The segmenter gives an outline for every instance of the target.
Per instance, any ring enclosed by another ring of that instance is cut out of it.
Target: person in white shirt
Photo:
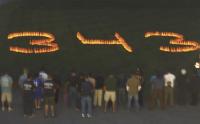
[[[170,72],[166,72],[168,73],[164,74],[165,90],[164,95],[165,93],[165,99],[164,97],[165,101],[164,99],[165,106],[169,106],[167,105],[173,106],[174,104],[174,88],[176,76]]]
[[[43,81],[46,81],[48,78],[48,74],[46,72],[42,71],[39,72],[39,77],[41,77]]]

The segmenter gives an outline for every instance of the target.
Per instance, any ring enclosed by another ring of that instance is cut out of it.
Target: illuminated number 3
[[[21,53],[27,53],[25,54],[36,53],[34,54],[44,53],[53,52],[59,50],[58,44],[53,41],[55,41],[55,37],[52,34],[44,32],[18,32],[16,33],[11,33],[8,35],[8,39],[11,39],[19,37],[25,37],[29,36],[34,37],[45,37],[45,39],[38,39],[32,40],[28,43],[32,46],[34,45],[41,46],[45,46],[42,48],[26,48],[15,46],[10,46],[10,51]]]
[[[169,52],[188,52],[198,50],[200,47],[199,43],[195,41],[185,41],[183,37],[183,35],[177,33],[169,32],[148,32],[146,33],[145,34],[145,38],[147,38],[153,36],[171,37],[175,37],[174,39],[170,40],[170,42],[169,43],[173,45],[173,46],[160,46],[160,50],[162,51]],[[175,45],[182,45],[180,46],[174,46]]]

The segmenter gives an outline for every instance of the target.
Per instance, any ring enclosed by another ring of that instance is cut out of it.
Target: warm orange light
[[[45,46],[45,48],[24,48],[16,46],[10,46],[10,51],[21,53],[29,54],[32,53],[38,54],[41,53],[46,53],[53,52],[59,50],[58,44],[56,43],[55,42],[55,38],[52,34],[44,32],[18,32],[16,33],[12,33],[8,35],[8,39],[11,39],[19,37],[25,37],[29,36],[36,37],[34,36],[39,37],[45,37],[45,39],[42,39],[32,40],[28,43],[31,45]]]
[[[117,39],[113,40],[109,40],[93,39],[88,39],[83,36],[80,32],[77,32],[77,37],[80,41],[82,44],[95,45],[105,44],[106,45],[122,45],[126,51],[127,50],[129,52],[133,52],[132,48],[128,45],[124,38],[119,35],[119,33],[115,33],[115,38]]]
[[[183,38],[183,35],[177,33],[171,32],[148,32],[146,33],[145,34],[145,38],[147,38],[153,36],[164,36],[167,37],[165,36],[171,37],[175,37],[181,39]]]
[[[153,36],[171,37],[175,37],[174,39],[170,40],[169,44],[174,45],[182,45],[180,46],[160,46],[160,50],[162,51],[169,52],[174,52],[172,53],[179,52],[188,52],[198,50],[200,47],[199,43],[195,41],[185,41],[183,37],[183,35],[177,33],[171,32],[149,32],[145,33],[145,38],[147,38]]]

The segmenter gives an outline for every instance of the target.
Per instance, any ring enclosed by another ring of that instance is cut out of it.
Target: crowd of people
[[[63,102],[67,107],[72,108],[76,110],[81,112],[81,117],[86,118],[91,118],[93,115],[94,108],[102,108],[102,111],[107,112],[110,108],[112,112],[116,112],[118,108],[124,106],[129,112],[133,108],[136,112],[141,110],[142,108],[146,107],[152,110],[157,107],[164,110],[175,105],[187,105],[189,104],[194,105],[198,104],[200,90],[200,77],[197,72],[189,76],[186,69],[181,69],[179,74],[176,75],[169,71],[164,72],[157,71],[151,76],[149,80],[145,80],[143,73],[140,68],[136,68],[138,69],[129,75],[129,76],[109,74],[107,75],[79,73],[72,71],[67,77],[65,81],[61,81],[56,77],[45,71],[40,71],[34,75],[26,69],[24,69],[23,74],[19,78],[18,85],[20,92],[23,97],[23,101],[24,117],[32,117],[35,111],[43,109],[45,118],[52,117],[56,116],[55,107],[58,102],[59,94],[63,97]],[[11,76],[6,72],[0,77],[1,97],[1,107],[2,111],[13,111],[12,105],[12,101],[13,80]],[[149,87],[150,91],[148,94],[148,100],[144,100],[145,85]]]

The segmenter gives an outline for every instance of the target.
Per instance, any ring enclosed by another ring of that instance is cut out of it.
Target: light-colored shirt
[[[92,84],[93,88],[95,88],[96,82],[95,78],[91,77],[88,77],[87,80],[88,81]]]
[[[12,78],[8,75],[6,74],[7,75],[3,75],[0,79],[1,91],[2,93],[9,92],[9,94],[12,90],[12,86],[13,82]]]
[[[18,84],[22,89],[23,87],[24,82],[27,80],[27,74],[22,74],[19,78]]]
[[[174,82],[176,78],[174,74],[170,73],[168,73],[164,75],[164,78],[165,86],[168,86],[168,82],[172,83],[170,85],[173,89],[174,85]]]
[[[42,71],[40,72],[39,73],[39,77],[42,78],[43,81],[46,81],[48,78],[48,74],[46,72]]]

